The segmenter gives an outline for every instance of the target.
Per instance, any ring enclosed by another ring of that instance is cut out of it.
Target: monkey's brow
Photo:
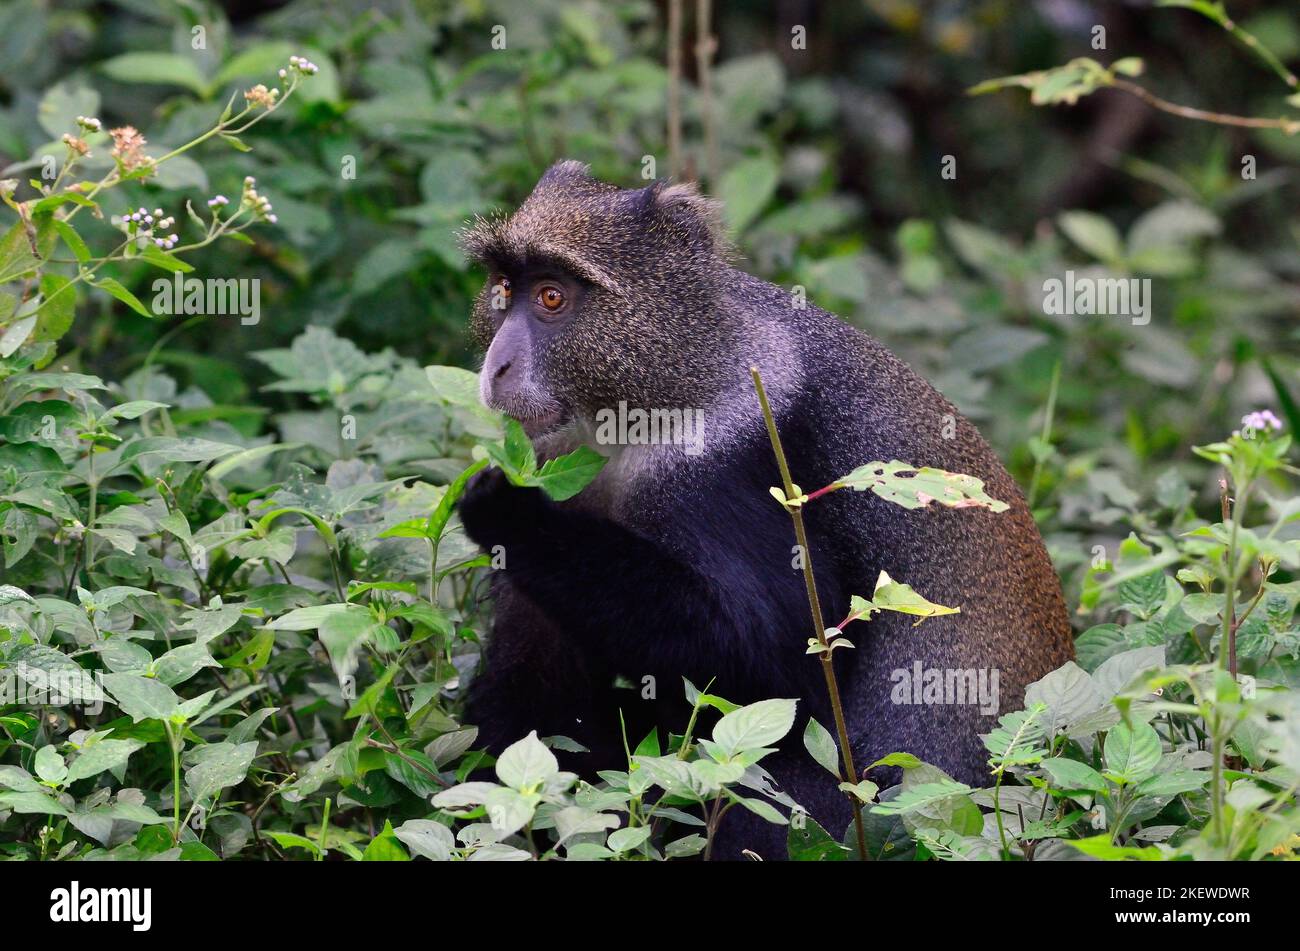
[[[548,272],[562,274],[588,285],[597,284],[612,290],[617,290],[602,272],[583,260],[561,253],[535,248],[525,249],[522,253],[505,246],[498,245],[485,247],[475,257],[490,268],[518,275],[528,272]]]

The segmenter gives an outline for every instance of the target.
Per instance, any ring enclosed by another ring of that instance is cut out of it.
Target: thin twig
[[[697,0],[697,39],[695,51],[700,89],[700,107],[706,145],[706,164],[709,189],[716,191],[720,174],[712,84],[712,62],[718,46],[717,39],[712,33],[712,0]]]
[[[682,30],[683,0],[668,0],[667,52],[668,75],[667,102],[667,128],[670,174],[675,178],[680,174],[682,166],[681,146],[682,138],[681,95],[682,63]]]
[[[851,748],[847,725],[833,664],[831,648],[826,638],[824,619],[816,586],[810,549],[800,507],[788,507],[802,559],[803,572],[815,638],[822,648],[819,655],[839,739],[846,783],[857,784],[858,778]],[[783,482],[786,498],[795,497],[792,478],[769,403],[757,367],[750,367],[751,373]],[[852,806],[859,856],[864,860],[868,859],[861,805],[856,795],[846,792]]]
[[[1260,129],[1277,129],[1288,135],[1293,135],[1300,131],[1300,121],[1281,117],[1275,119],[1255,117],[1246,117],[1216,112],[1180,105],[1161,98],[1140,85],[1125,79],[1114,78],[1110,85],[1138,98],[1156,109],[1184,118],[1229,126]]]

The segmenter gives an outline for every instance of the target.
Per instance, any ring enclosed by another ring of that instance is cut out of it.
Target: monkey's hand
[[[501,469],[492,466],[476,474],[469,482],[459,504],[459,514],[467,536],[483,548],[489,550],[498,545],[506,546],[538,532],[550,519],[555,507],[539,488],[517,487],[510,483]]]

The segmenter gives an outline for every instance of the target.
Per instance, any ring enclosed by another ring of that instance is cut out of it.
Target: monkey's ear
[[[694,247],[710,251],[720,249],[724,242],[724,229],[722,223],[720,203],[702,194],[694,183],[678,183],[669,185],[661,182],[651,187],[655,208],[659,216],[675,229],[680,231]]]
[[[542,176],[534,188],[585,181],[591,181],[590,168],[588,164],[575,160],[564,160],[554,163]]]

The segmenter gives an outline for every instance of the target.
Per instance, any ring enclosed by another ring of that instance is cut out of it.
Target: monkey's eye
[[[545,310],[551,313],[556,313],[564,307],[566,300],[564,292],[557,286],[548,284],[540,286],[535,301]]]

